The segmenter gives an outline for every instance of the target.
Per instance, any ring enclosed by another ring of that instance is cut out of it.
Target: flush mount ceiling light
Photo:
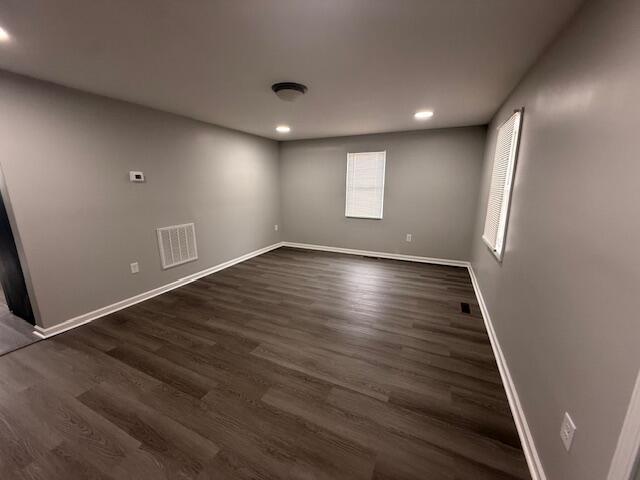
[[[284,125],[280,125],[276,127],[276,131],[279,133],[289,133],[291,129],[290,128],[289,126]]]
[[[281,82],[273,84],[271,88],[274,93],[282,100],[291,102],[296,100],[299,97],[306,93],[308,89],[306,86],[295,82]]]
[[[434,112],[430,110],[426,110],[428,111],[419,111],[414,114],[414,118],[418,120],[423,120],[431,118],[434,114]]]
[[[10,39],[10,35],[9,34],[6,30],[1,27],[0,28],[0,42],[4,42],[9,40]]]

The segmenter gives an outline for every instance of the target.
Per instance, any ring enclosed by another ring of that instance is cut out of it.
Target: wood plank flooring
[[[530,478],[466,269],[281,248],[71,331],[0,357],[0,479],[277,479],[308,480],[366,479],[467,480]],[[461,301],[471,304],[471,314],[462,313]]]

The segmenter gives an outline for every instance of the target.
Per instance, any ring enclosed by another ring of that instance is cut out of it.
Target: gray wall
[[[546,470],[549,480],[605,480],[640,364],[638,301],[640,290],[640,186],[640,136],[637,129],[640,124],[640,2],[634,0],[588,2],[568,28],[528,74],[499,111],[490,126],[472,262]],[[526,107],[503,264],[498,264],[481,240],[497,126],[517,107]],[[578,426],[571,453],[565,451],[558,436],[563,411],[568,410]]]
[[[0,72],[0,158],[22,253],[29,272],[32,301],[36,301],[40,325],[46,327],[179,279],[187,275],[279,241],[279,233],[272,228],[279,220],[279,186],[278,143],[272,141],[117,101],[107,99]],[[157,227],[195,221],[200,260],[165,271],[161,269],[155,233]],[[131,184],[128,179],[128,170],[143,170],[148,178],[145,184]],[[140,273],[132,276],[128,265],[136,260],[140,263]]]
[[[281,144],[281,172],[283,240],[339,247],[462,260],[470,259],[471,239],[475,223],[476,208],[486,131],[485,127],[460,128],[288,142]],[[383,220],[345,218],[346,160],[348,152],[387,150]],[[405,241],[406,232],[414,235],[412,244]]]

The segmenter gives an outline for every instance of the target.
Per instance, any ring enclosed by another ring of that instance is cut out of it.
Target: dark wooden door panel
[[[9,309],[16,315],[34,325],[35,321],[29,297],[22,268],[20,264],[18,253],[4,201],[0,195],[0,281]]]

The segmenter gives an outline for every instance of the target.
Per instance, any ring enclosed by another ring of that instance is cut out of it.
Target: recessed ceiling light
[[[419,111],[414,114],[414,118],[418,120],[422,120],[427,119],[433,117],[434,113],[434,112],[429,110],[427,111]]]
[[[10,39],[10,35],[9,34],[6,30],[1,27],[0,28],[0,41],[5,42],[3,41],[7,41]]]
[[[280,133],[289,133],[291,129],[290,128],[290,127],[285,125],[281,125],[276,127],[276,131]]]

